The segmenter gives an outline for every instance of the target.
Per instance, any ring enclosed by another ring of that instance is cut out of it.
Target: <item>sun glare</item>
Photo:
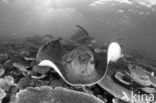
[[[38,13],[38,15],[43,16],[47,16],[45,18],[49,15],[50,16],[51,15],[55,16],[53,15],[58,14],[56,13],[60,10],[62,10],[66,8],[66,4],[67,4],[71,1],[67,0],[36,0],[35,2],[34,0],[35,7],[37,11],[36,13]]]
[[[37,6],[44,9],[53,8],[54,9],[61,8],[65,5],[64,4],[68,2],[68,0],[36,0],[36,2]]]

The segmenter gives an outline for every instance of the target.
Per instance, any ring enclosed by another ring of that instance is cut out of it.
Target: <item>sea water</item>
[[[113,41],[118,42],[122,45],[124,50],[127,52],[132,53],[136,56],[141,57],[139,58],[146,57],[156,61],[156,50],[155,46],[156,42],[156,35],[155,37],[156,29],[156,9],[155,2],[147,2],[135,0],[133,2],[129,0],[86,0],[85,1],[81,0],[59,0],[57,3],[55,0],[51,1],[47,0],[13,0],[15,1],[9,0],[1,0],[0,3],[0,44],[8,42],[12,43],[20,40],[24,38],[29,37],[49,35],[56,37],[68,38],[72,35],[77,31],[77,27],[74,25],[79,25],[83,27],[87,31],[89,35],[93,37],[99,45],[102,45],[108,42],[108,43]]]

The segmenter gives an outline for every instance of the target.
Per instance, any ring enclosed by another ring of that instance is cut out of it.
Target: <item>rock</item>
[[[21,78],[19,82],[18,81],[17,85],[19,89],[24,89],[30,85],[31,81],[32,80],[28,77],[24,77],[22,78]]]
[[[104,99],[102,95],[97,95],[97,99],[98,98],[102,100]]]
[[[119,100],[120,99],[113,98],[112,103],[120,103]]]
[[[14,78],[13,77],[8,75],[9,76],[5,76],[4,79],[10,86],[13,85],[15,85],[14,80]]]
[[[84,87],[82,88],[84,92],[90,94],[94,94],[94,92],[88,88],[86,87]]]
[[[31,63],[29,64],[31,68],[32,68],[37,65],[36,61],[31,61]]]
[[[121,100],[122,99],[117,98],[113,98],[112,103],[129,103]],[[140,103],[140,102],[139,101],[139,103]]]
[[[99,89],[101,88],[97,88],[97,87],[93,89],[94,94],[97,95],[102,93],[103,92]]]
[[[130,71],[130,77],[137,83],[143,86],[150,86],[152,84],[150,80],[149,81],[149,76],[145,73],[143,69],[138,66],[136,66],[136,69],[129,69]]]
[[[20,56],[24,57],[29,55],[30,53],[27,51],[22,51],[20,54]]]
[[[154,76],[150,76],[150,81],[153,83],[151,85],[156,88],[156,77]]]
[[[58,80],[56,79],[52,81],[49,86],[52,87],[65,87],[63,86],[68,85],[61,79]]]
[[[48,34],[44,36],[42,40],[42,43],[44,43],[54,38],[52,35]]]
[[[16,59],[7,59],[9,60],[5,61],[3,65],[5,69],[10,69],[14,67],[12,64],[15,60]]]
[[[6,91],[9,91],[10,86],[4,79],[0,78],[0,88],[1,88]]]
[[[10,89],[10,93],[13,95],[17,93],[19,89],[17,86],[11,86]]]
[[[0,62],[0,68],[4,67],[3,66]]]
[[[107,98],[104,98],[103,101],[104,103],[108,103],[108,102]]]
[[[143,86],[149,86],[153,83],[149,80],[149,77],[147,76],[142,76],[138,75],[135,73],[131,73],[131,78],[137,83]]]
[[[27,72],[29,70],[27,70],[29,67],[30,66],[25,63],[13,63],[13,66],[17,68],[21,71],[23,72]]]
[[[6,95],[6,94],[4,90],[0,88],[0,102]]]
[[[9,57],[9,55],[5,53],[1,54],[0,55],[0,63],[8,59]]]
[[[44,75],[49,72],[51,68],[46,66],[34,66],[33,69],[34,72]]]
[[[140,90],[144,91],[146,93],[151,94],[156,92],[155,88],[145,87]]]
[[[23,70],[22,75],[26,77],[27,77],[29,72],[31,71],[26,71],[24,72]]]
[[[107,50],[96,48],[95,47],[94,52],[98,53],[105,52],[106,54]]]
[[[37,80],[36,81],[35,79],[31,81],[30,87],[32,86],[35,87],[33,86],[38,87],[45,86],[49,85],[49,81]]]
[[[35,61],[36,59],[37,58],[29,57],[24,57],[25,60],[30,61]]]
[[[0,76],[1,76],[5,73],[5,69],[4,68],[0,68]]]
[[[124,74],[120,72],[116,72],[115,77],[117,80],[124,84],[129,85],[130,85],[130,83],[122,79],[124,78],[122,77],[126,76]]]
[[[46,77],[46,75],[43,75],[39,76],[30,76],[34,79],[42,79]]]
[[[36,56],[37,52],[36,50],[26,50],[28,51],[23,51],[21,55],[26,61],[35,61],[36,60]]]
[[[25,62],[22,58],[18,57],[13,57],[4,62],[3,67],[6,69],[11,69],[15,68],[13,65],[13,63],[19,63]],[[25,64],[26,63],[24,63],[24,64]]]
[[[27,75],[31,76],[35,73],[33,71],[29,71],[28,70]]]

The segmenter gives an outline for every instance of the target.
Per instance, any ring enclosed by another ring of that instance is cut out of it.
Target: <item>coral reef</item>
[[[13,103],[104,103],[104,102],[97,98],[92,95],[83,93],[82,92],[78,92],[71,90],[59,87],[58,87],[54,89],[51,88],[47,86],[43,86],[45,87],[35,88],[27,88],[26,90],[22,90],[20,91],[16,94],[15,99]]]
[[[22,43],[9,44],[5,44],[1,45],[0,50],[0,99],[1,103],[58,103],[99,103],[125,103],[132,102],[132,93],[137,96],[146,95],[149,97],[152,95],[156,99],[156,66],[152,63],[150,61],[137,58],[132,55],[124,54],[125,55],[115,62],[110,62],[108,65],[108,70],[104,78],[97,82],[96,82],[95,78],[90,78],[95,76],[97,80],[102,77],[106,71],[107,53],[107,49],[108,45],[103,47],[99,47],[96,45],[93,46],[92,38],[89,35],[81,26],[77,26],[80,30],[70,40],[66,40],[61,38],[55,38],[49,35],[45,36],[37,36],[31,37],[24,39]],[[41,61],[46,59],[52,61],[58,68],[53,68],[45,66],[38,65]],[[61,78],[66,76],[70,76],[67,79],[73,80],[73,84],[77,80],[77,84],[73,85]],[[149,103],[146,101],[142,101],[140,102]],[[81,83],[84,85],[77,85]],[[64,65],[62,64],[64,59]]]
[[[154,78],[156,77],[150,74],[151,71],[155,72],[156,71],[151,69],[153,68],[147,69],[147,63],[146,66],[142,66],[145,65],[135,58],[137,62],[131,61],[131,59],[126,56],[125,56],[119,60],[115,63],[113,63],[109,64],[109,68],[107,73],[105,77],[99,84],[99,85],[113,95],[117,98],[119,98],[122,100],[126,101],[133,102],[132,99],[133,101],[132,92],[134,95],[135,93],[137,97],[141,95],[147,95],[147,97],[151,95],[155,98],[155,91],[156,89],[154,85],[153,85],[155,82]],[[143,65],[140,65],[141,64]]]

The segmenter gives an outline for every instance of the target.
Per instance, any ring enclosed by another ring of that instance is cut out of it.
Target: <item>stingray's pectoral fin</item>
[[[53,68],[62,78],[62,74],[60,70],[54,62],[50,60],[43,60],[37,65],[42,66],[47,66]]]
[[[115,62],[119,59],[119,58],[123,56],[121,52],[121,48],[119,44],[117,42],[114,42],[110,43],[110,44],[108,48],[107,55],[107,65],[110,61]]]

